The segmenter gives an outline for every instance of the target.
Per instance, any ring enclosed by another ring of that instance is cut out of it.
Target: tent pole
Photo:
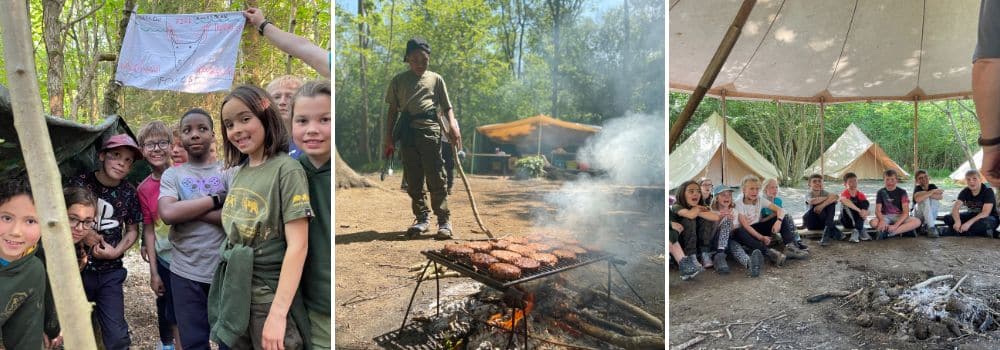
[[[60,177],[53,150],[51,137],[44,117],[32,46],[31,20],[28,15],[27,3],[23,1],[8,2],[8,10],[0,12],[0,24],[2,28],[3,56],[7,79],[11,86],[10,97],[14,125],[37,210],[37,224],[42,232],[40,239],[47,251],[45,258],[53,298],[65,339],[65,347],[75,349],[96,349],[94,334],[89,321],[92,309],[86,298],[74,251]],[[15,297],[9,301],[14,304]]]
[[[694,112],[715,80],[719,72],[726,61],[731,51],[742,31],[743,26],[751,12],[757,0],[744,0],[738,12],[702,76],[696,88],[687,102],[685,108],[671,127],[669,135],[669,151],[674,150],[683,130],[687,125]]]
[[[474,174],[475,172],[475,155],[477,151],[476,144],[476,135],[478,132],[477,130],[473,129],[473,143],[471,151],[471,159],[470,170],[470,174]]]
[[[820,175],[825,176],[825,123],[825,98],[821,97],[820,100],[819,116],[820,122],[820,150],[821,154],[820,159]]]
[[[726,161],[728,150],[727,128],[728,129],[726,102],[726,91],[724,88],[721,92],[721,104],[723,131],[723,138],[721,158],[721,168],[720,175],[721,173],[720,183],[725,185],[726,181]]]
[[[540,120],[538,127],[538,138],[536,152],[536,156],[537,156],[541,155],[540,148],[541,148],[542,138],[542,131],[543,125]]]
[[[914,110],[913,129],[913,173],[916,174],[916,171],[919,169],[918,164],[918,106],[918,101],[919,97],[915,96],[913,103]]]

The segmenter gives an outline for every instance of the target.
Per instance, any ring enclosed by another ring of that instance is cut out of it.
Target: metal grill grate
[[[577,259],[570,261],[560,260],[555,266],[542,266],[535,271],[523,273],[521,278],[510,281],[503,281],[492,277],[486,272],[475,267],[468,262],[458,260],[444,254],[439,251],[428,250],[421,253],[429,258],[428,259],[460,273],[461,274],[483,283],[499,290],[503,290],[519,284],[594,263],[607,260],[614,257],[610,254],[601,252],[590,252],[583,254],[578,254]]]

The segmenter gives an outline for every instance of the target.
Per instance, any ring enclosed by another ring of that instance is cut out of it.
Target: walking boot
[[[853,230],[852,234],[850,238],[850,242],[855,243],[859,243],[860,241],[860,230]]]
[[[730,271],[729,267],[726,261],[727,254],[723,252],[715,254],[713,258],[715,267],[717,273],[722,274],[728,274]]]
[[[808,253],[797,248],[794,243],[789,243],[785,245],[784,253],[787,258],[798,259],[803,259],[808,257]]]
[[[447,240],[452,239],[452,228],[449,220],[447,217],[441,218],[439,216],[438,223],[438,229],[436,234],[435,239],[442,240]]]
[[[681,280],[688,280],[694,277],[698,274],[704,270],[701,266],[696,263],[696,259],[694,255],[688,255],[681,259],[679,263],[680,274]]]
[[[406,238],[412,238],[420,234],[427,232],[429,228],[429,217],[425,214],[414,219],[414,224],[409,227],[406,233]]]
[[[745,268],[749,268],[750,266],[751,259],[742,246],[734,241],[730,241],[728,245],[729,252],[735,260]]]
[[[768,258],[777,266],[782,267],[787,257],[784,254],[773,249],[768,249],[767,254]]]

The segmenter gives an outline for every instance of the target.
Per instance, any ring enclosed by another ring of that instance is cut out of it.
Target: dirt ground
[[[159,343],[159,333],[156,310],[155,296],[149,286],[149,264],[142,259],[137,249],[131,249],[126,255],[124,263],[128,273],[124,286],[126,318],[131,332],[132,348],[139,349],[154,349]]]
[[[426,235],[418,239],[408,240],[403,237],[405,230],[412,222],[408,196],[398,189],[400,179],[397,174],[380,183],[377,176],[368,177],[385,188],[336,190],[336,214],[336,262],[336,314],[335,327],[337,348],[366,349],[379,347],[372,339],[398,329],[416,282],[405,267],[426,261],[419,251],[439,248],[444,244]],[[472,176],[471,180],[479,209],[486,224],[496,236],[529,234],[533,218],[540,212],[550,211],[543,197],[560,189],[562,183],[543,180],[516,181],[498,177]],[[643,243],[636,237],[628,237],[628,229],[611,235],[634,252],[634,256],[625,256],[629,266],[623,272],[647,302],[644,308],[662,317],[664,312],[663,236],[651,237],[653,244]],[[454,193],[449,200],[456,240],[485,239],[486,235],[480,234],[472,214],[471,206],[458,178]],[[423,283],[417,295],[414,308],[430,304],[434,299],[434,283]],[[441,279],[442,290],[471,280],[465,278]]]

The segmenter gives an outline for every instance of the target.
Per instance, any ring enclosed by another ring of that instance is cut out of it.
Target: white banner
[[[125,85],[151,90],[169,90],[193,93],[203,93],[231,89],[240,41],[245,21],[241,12],[224,12],[220,13],[186,14],[133,14],[130,19],[119,57],[116,78]]]

